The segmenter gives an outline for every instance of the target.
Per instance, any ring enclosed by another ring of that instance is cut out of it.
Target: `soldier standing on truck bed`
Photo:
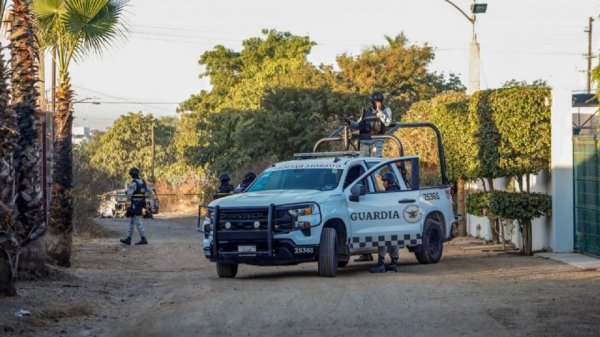
[[[121,243],[127,245],[131,245],[131,240],[134,230],[134,223],[137,228],[140,236],[140,241],[134,244],[139,245],[148,244],[145,234],[144,226],[141,221],[141,218],[143,210],[146,206],[146,200],[147,186],[145,181],[140,178],[140,170],[134,167],[129,170],[129,174],[133,180],[128,186],[127,195],[130,199],[131,203],[127,211],[127,216],[130,218],[128,236],[124,239],[119,240]]]
[[[356,122],[346,118],[346,121],[352,129],[359,129],[361,137],[360,144],[360,148],[361,156],[369,156],[382,157],[383,153],[383,139],[370,139],[370,135],[380,135],[385,134],[387,127],[392,123],[392,113],[389,107],[383,105],[384,97],[382,93],[378,92],[374,92],[371,96],[371,106],[363,109],[361,118]]]

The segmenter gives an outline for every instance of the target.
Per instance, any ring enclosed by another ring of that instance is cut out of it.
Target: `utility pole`
[[[587,93],[590,94],[591,92],[591,76],[592,70],[591,66],[592,62],[592,35],[593,23],[594,19],[591,17],[589,18],[588,35],[588,58],[587,89]]]
[[[471,41],[469,47],[468,83],[467,84],[467,94],[472,94],[475,92],[480,90],[480,47],[477,39],[475,27],[476,21],[476,14],[485,13],[487,9],[487,4],[482,3],[478,4],[474,0],[471,9],[472,16],[470,16],[458,6],[449,0],[443,0],[459,11],[472,25],[472,32]],[[457,226],[458,235],[463,236],[467,235],[466,219],[465,186],[465,180],[459,177],[456,184],[456,189],[458,205],[458,213],[464,216]]]
[[[469,60],[468,73],[467,94],[471,94],[480,90],[480,46],[478,42],[475,29],[476,19],[476,14],[485,13],[487,9],[487,4],[482,3],[478,4],[474,1],[470,8],[473,16],[470,16],[464,11],[450,0],[443,0],[459,11],[472,25],[472,35],[469,47]]]
[[[151,177],[152,183],[156,183],[155,174],[155,122],[152,123],[151,136],[151,144],[152,148],[151,152],[152,157],[151,166]]]

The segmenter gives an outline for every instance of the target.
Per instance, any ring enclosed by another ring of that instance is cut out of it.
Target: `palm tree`
[[[0,53],[0,295],[16,295],[16,289],[15,285],[18,262],[19,246],[17,220],[17,209],[15,203],[16,193],[14,163],[14,152],[17,146],[17,119],[15,114],[9,105],[9,93],[7,83],[7,69]],[[0,1],[0,18],[4,18],[4,13],[6,6],[6,1]]]
[[[72,160],[72,130],[73,112],[72,108],[73,96],[68,70],[72,60],[80,58],[88,52],[100,53],[116,38],[124,35],[126,29],[122,21],[122,14],[129,0],[33,0],[33,10],[36,16],[36,32],[42,47],[56,50],[58,69],[58,87],[56,95],[57,109],[54,118],[54,154],[53,191],[48,232],[46,238],[48,261],[61,266],[70,266],[73,227],[72,220],[73,209],[71,196],[73,175]]]
[[[18,144],[15,153],[15,168],[16,172],[17,194],[16,204],[18,212],[18,219],[22,231],[19,244],[23,247],[19,269],[31,273],[44,273],[46,268],[45,261],[45,250],[41,237],[46,229],[46,223],[43,211],[43,195],[40,180],[40,158],[39,137],[36,106],[39,94],[36,87],[38,80],[38,53],[39,49],[33,26],[34,20],[29,7],[28,1],[14,0],[9,16],[10,24],[9,34],[11,57],[11,83],[13,108],[17,117],[17,129],[19,133]]]

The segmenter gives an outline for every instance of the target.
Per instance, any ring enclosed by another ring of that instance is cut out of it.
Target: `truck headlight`
[[[320,212],[318,205],[313,203],[305,204],[291,206],[288,210],[288,214],[290,214],[292,218],[292,229],[303,229],[320,224],[321,219]]]
[[[214,228],[214,208],[203,207],[199,207],[199,217],[203,218],[202,225],[203,223],[203,231],[207,234],[211,232]]]

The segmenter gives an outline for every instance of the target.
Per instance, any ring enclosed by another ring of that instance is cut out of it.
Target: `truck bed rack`
[[[297,159],[307,159],[317,158],[340,157],[356,157],[360,156],[360,151],[334,151],[332,152],[314,152],[300,153],[296,153],[292,156]]]

